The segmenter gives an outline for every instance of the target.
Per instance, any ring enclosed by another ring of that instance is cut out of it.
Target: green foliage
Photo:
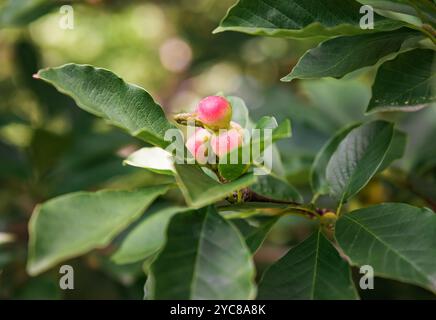
[[[436,285],[434,271],[436,267],[434,256],[436,245],[436,214],[428,209],[417,208],[406,204],[396,203],[387,203],[357,210],[341,218],[337,224],[336,237],[338,242],[354,265],[370,264],[378,275],[420,285],[436,293]]]
[[[27,24],[49,12],[60,6],[60,5],[68,3],[68,1],[37,0],[9,0],[2,6],[0,6],[0,28],[6,27],[17,26],[22,26]]]
[[[169,130],[186,140],[186,123],[179,122],[169,112],[168,88],[182,88],[187,83],[202,83],[208,77],[220,85],[231,83],[232,67],[208,66],[206,55],[218,61],[223,53],[212,51],[221,44],[194,50],[201,58],[193,64],[196,71],[172,72],[166,87],[157,80],[160,90],[156,95],[163,109],[145,89],[127,82],[111,71],[89,65],[71,64],[39,70],[32,80],[30,76],[39,66],[36,49],[27,39],[15,47],[20,72],[16,76],[26,87],[33,100],[0,121],[0,176],[18,190],[0,193],[3,198],[12,198],[17,202],[5,209],[34,208],[29,224],[27,272],[34,276],[85,254],[93,268],[120,279],[126,291],[133,279],[139,279],[141,291],[144,281],[147,299],[359,299],[350,268],[371,265],[377,276],[415,285],[435,293],[436,207],[436,172],[433,113],[428,107],[420,118],[413,112],[435,104],[435,4],[426,1],[314,0],[241,0],[230,8],[215,32],[234,31],[283,39],[275,40],[234,38],[225,45],[235,61],[246,60],[256,68],[262,61],[281,60],[275,67],[256,70],[263,80],[279,76],[276,72],[284,61],[294,61],[291,73],[282,79],[308,99],[293,94],[294,90],[273,86],[261,90],[241,76],[235,82],[244,98],[226,94],[233,109],[232,120],[247,129],[259,129],[262,135],[252,137],[214,163],[200,164],[168,147],[173,141],[166,139]],[[26,25],[53,9],[52,1],[9,1],[1,7],[0,27]],[[31,295],[33,285],[48,297],[59,296],[52,283],[36,277],[22,293],[23,298]],[[376,11],[373,29],[361,29],[361,4],[373,5]],[[12,109],[20,105],[21,97],[7,97],[9,82],[0,71],[0,87]],[[309,40],[289,58],[287,50],[279,51],[291,41],[293,49],[299,44],[287,39]],[[253,150],[272,151],[272,164],[252,155]],[[23,121],[20,117],[24,108],[36,108],[35,104],[45,106]],[[2,230],[0,237],[2,249],[16,240]],[[193,88],[171,94],[183,100],[185,96],[198,94]],[[11,255],[0,252],[0,270],[12,260]],[[136,69],[130,55],[128,67],[116,69],[126,73]],[[201,64],[212,70],[206,76],[197,74]],[[294,54],[317,43],[297,60]],[[69,106],[73,101],[82,109],[100,120]],[[128,135],[117,135],[111,125],[120,128]],[[268,129],[273,133],[270,141],[265,136]],[[243,162],[246,150],[249,154],[249,162]],[[29,194],[21,195],[24,184]],[[176,78],[194,75],[190,80]],[[182,33],[189,35],[193,32],[189,28]],[[144,49],[142,43],[134,52]],[[117,53],[107,59],[118,59]],[[223,74],[222,82],[214,80]],[[62,112],[72,112],[64,118]]]
[[[342,202],[346,201],[363,188],[377,171],[386,157],[392,140],[394,132],[393,125],[387,122],[381,121],[375,121],[361,126],[350,131],[344,139],[339,144],[336,150],[332,155],[326,167],[326,179],[331,189],[333,195]]]
[[[375,16],[373,29],[363,29],[359,27],[360,18],[359,11],[360,5],[355,0],[339,1],[323,1],[322,10],[316,1],[280,1],[274,0],[258,1],[242,0],[229,10],[216,32],[232,30],[258,35],[304,38],[316,36],[332,37],[339,36],[325,41],[315,48],[308,51],[283,81],[289,81],[296,78],[342,77],[348,73],[367,66],[380,67],[373,87],[373,95],[367,111],[413,111],[433,103],[436,99],[434,92],[434,64],[436,9],[434,4],[423,1],[413,4],[406,1],[359,1],[373,6],[386,17]],[[428,41],[419,41],[419,33],[410,29],[421,31],[421,38]],[[391,63],[392,56],[400,55]],[[407,52],[417,46],[421,49]]]
[[[401,50],[410,49],[411,45],[406,42],[412,38],[423,39],[419,32],[414,32],[409,29],[401,29],[395,31],[370,34],[365,34],[347,37],[336,37],[323,42],[317,47],[306,52],[299,61],[290,74],[282,79],[284,81],[290,81],[297,78],[302,79],[308,79],[328,77],[340,78],[353,71],[368,66],[374,66],[387,56],[398,53]]]
[[[320,231],[316,231],[312,235],[297,246],[293,248],[283,257],[269,268],[264,274],[259,286],[259,299],[275,299],[279,300],[296,299],[357,299],[357,293],[351,278],[350,268],[326,237]]]
[[[168,227],[168,241],[152,266],[149,281],[149,298],[154,299],[251,299],[255,297],[254,274],[254,266],[248,249],[242,237],[232,225],[217,213],[213,207],[207,207],[200,210],[176,215]],[[177,265],[173,265],[176,257]],[[185,230],[188,225],[190,230]]]
[[[323,1],[322,9],[320,9],[319,1],[313,0],[294,0],[290,1],[282,0],[241,0],[233,7],[229,11],[218,27],[214,32],[229,31],[227,30],[243,32],[251,34],[269,36],[299,38],[358,34],[364,32],[359,26],[360,17],[359,10],[360,6],[353,0],[345,0]],[[381,17],[376,17],[375,23],[377,27],[376,31],[382,31],[391,30],[399,28],[403,24]],[[336,9],[341,7],[341,11]]]
[[[28,270],[30,274],[36,274],[46,270],[61,261],[87,252],[92,249],[104,247],[120,232],[132,222],[138,218],[142,213],[158,196],[164,194],[168,189],[167,185],[157,187],[151,187],[134,191],[100,191],[95,193],[85,192],[72,193],[55,198],[37,207],[29,224],[29,251]]]
[[[56,68],[52,68],[39,71],[36,76],[52,84],[60,91],[71,96],[81,108],[90,113],[108,120],[109,122],[126,130],[134,136],[136,136],[152,144],[162,147],[168,146],[169,142],[165,140],[165,132],[173,127],[167,120],[162,109],[144,89],[134,85],[128,84],[111,72],[107,70],[84,65],[69,64]]]
[[[435,54],[433,50],[421,50],[417,49],[403,54],[394,59],[383,64],[378,71],[373,87],[373,95],[368,107],[367,112],[396,110],[401,111],[413,111],[419,109],[428,105],[436,100],[436,69],[434,61]]]

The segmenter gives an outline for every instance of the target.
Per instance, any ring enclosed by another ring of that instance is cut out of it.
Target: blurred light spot
[[[274,38],[261,38],[259,42],[259,47],[260,51],[264,56],[274,58],[279,58],[285,56],[288,50],[288,41],[284,39]]]
[[[0,231],[0,244],[8,243],[9,242],[13,242],[15,240],[15,236],[13,234],[7,233],[1,233]]]
[[[183,40],[179,38],[173,38],[166,40],[160,48],[160,59],[162,64],[164,68],[172,72],[181,72],[185,70],[189,66],[192,59],[192,52],[191,48],[188,43]]]
[[[154,4],[147,4],[135,7],[134,10],[131,22],[134,29],[137,34],[141,37],[145,39],[151,39],[158,38],[164,34],[165,26],[165,17],[164,13],[161,8]]]
[[[220,92],[227,93],[231,92],[235,92],[239,87],[241,83],[241,73],[240,69],[236,66],[227,62],[222,62],[217,64],[216,64],[194,79],[194,83],[195,89],[203,95],[214,94]]]
[[[250,63],[254,64],[259,63],[265,60],[265,56],[261,52],[260,48],[259,47],[259,39],[251,39],[245,43],[241,49],[241,53],[244,60]]]
[[[201,100],[202,96],[201,96],[196,93],[192,91],[185,90],[178,93],[174,96],[170,102],[170,110],[173,112],[191,112],[195,110],[199,101]]]
[[[9,144],[14,145],[20,147],[28,147],[30,143],[32,136],[32,130],[30,126],[25,125],[18,123],[12,123],[7,125],[0,128],[0,137]]]
[[[123,146],[123,147],[116,151],[116,153],[119,157],[123,158],[127,158],[129,155],[138,150],[138,147],[135,145],[130,144],[130,145]]]

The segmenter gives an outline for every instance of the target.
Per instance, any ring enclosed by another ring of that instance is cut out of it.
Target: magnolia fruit
[[[232,108],[229,102],[225,98],[218,96],[208,96],[200,101],[197,110],[197,114],[198,118],[204,125],[213,130],[224,129],[228,129],[232,116]]]
[[[243,141],[243,130],[240,125],[234,122],[230,122],[230,129],[226,130],[220,130],[217,135],[212,135],[211,142],[211,146],[214,153],[220,157],[228,153],[234,149],[242,145]]]
[[[208,157],[209,141],[211,137],[211,133],[207,130],[203,128],[197,128],[194,134],[189,137],[186,143],[186,147],[189,151],[194,157],[198,163],[202,164],[206,164]]]

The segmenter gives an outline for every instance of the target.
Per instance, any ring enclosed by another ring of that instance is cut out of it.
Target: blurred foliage
[[[12,241],[0,242],[0,298],[37,299],[86,298],[130,299],[142,297],[146,266],[139,265],[117,266],[108,258],[116,245],[68,262],[75,267],[76,290],[62,291],[58,285],[59,274],[54,270],[32,279],[25,272],[27,222],[35,205],[53,196],[79,190],[143,186],[156,183],[156,174],[120,165],[124,157],[141,146],[140,142],[75,107],[73,101],[43,82],[33,80],[32,76],[38,69],[70,62],[91,64],[110,69],[128,81],[146,88],[163,105],[167,112],[192,110],[201,97],[219,92],[244,98],[255,121],[264,115],[274,115],[280,123],[285,118],[292,118],[293,138],[279,143],[288,179],[303,190],[309,190],[308,173],[313,159],[325,141],[344,124],[361,120],[370,97],[371,70],[362,69],[340,80],[295,81],[291,84],[280,83],[279,79],[290,71],[304,51],[314,46],[318,40],[299,42],[283,39],[252,37],[236,33],[211,33],[234,0],[107,1],[102,0],[74,1],[74,30],[64,30],[59,27],[59,4],[39,7],[34,15],[23,15],[18,27],[8,26],[0,30],[0,234],[12,235]],[[385,172],[367,186],[360,196],[347,205],[354,208],[373,203],[401,200],[413,204],[430,206],[435,204],[436,176],[434,153],[429,152],[435,132],[435,109],[429,108],[413,114],[380,114],[385,118],[398,122],[405,131],[412,133],[405,158],[397,164],[398,172]],[[273,229],[266,243],[256,255],[257,268],[261,270],[282,255],[286,249],[302,240],[311,230],[310,223],[297,217],[281,220]],[[376,290],[363,294],[363,298],[430,298],[427,292],[416,287],[386,280],[376,281]],[[180,194],[173,192],[166,196],[180,202]],[[413,168],[414,177],[410,178],[404,173]],[[0,1],[0,7],[7,1]]]

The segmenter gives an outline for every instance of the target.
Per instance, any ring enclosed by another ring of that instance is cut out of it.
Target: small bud
[[[242,145],[243,141],[243,130],[240,125],[234,122],[230,122],[230,130],[220,130],[219,135],[212,135],[211,142],[211,146],[214,153],[220,157],[228,153],[234,149]]]
[[[331,227],[334,225],[337,219],[337,215],[334,212],[328,211],[321,216],[320,220],[322,225],[330,228]]]
[[[201,100],[199,104],[197,109],[198,119],[206,126],[213,130],[224,129],[228,129],[232,115],[232,109],[230,104],[225,98],[218,96],[210,96]]]
[[[187,139],[186,146],[189,151],[194,157],[198,163],[203,164],[207,164],[209,145],[209,141],[211,137],[211,133],[207,130],[203,128],[197,128],[194,134]]]

